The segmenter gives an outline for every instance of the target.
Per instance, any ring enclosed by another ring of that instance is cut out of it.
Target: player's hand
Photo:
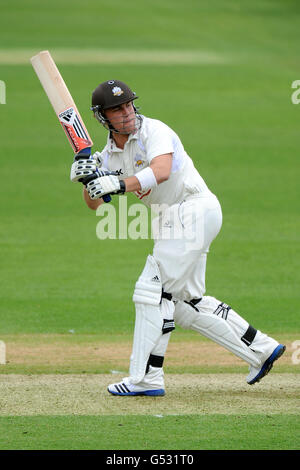
[[[81,179],[94,174],[97,170],[97,162],[93,158],[89,158],[87,159],[83,159],[75,160],[71,167],[70,178],[72,182],[77,182]]]
[[[119,180],[114,172],[102,171],[102,172],[98,170],[99,174],[100,172],[104,176],[100,176],[86,184],[86,188],[90,197],[92,200],[100,198],[108,194],[123,194],[125,191],[125,184],[123,180]]]
[[[101,155],[101,152],[97,151],[92,155],[92,158],[96,161],[97,167],[101,169],[103,165],[103,159]]]

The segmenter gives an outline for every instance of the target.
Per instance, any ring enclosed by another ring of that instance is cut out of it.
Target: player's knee
[[[198,313],[191,305],[187,303],[182,301],[178,301],[175,306],[174,316],[175,324],[176,324],[185,329],[189,329],[194,322],[197,317]]]
[[[144,269],[137,282],[136,282],[133,296],[133,300],[135,303],[139,303],[151,305],[159,305],[161,301],[162,286],[161,281],[161,277],[159,269],[157,264],[153,256],[149,255],[146,262]]]
[[[194,299],[189,302],[177,301],[174,314],[174,319],[176,323],[183,328],[188,329],[192,328],[192,326],[197,320],[201,314],[211,314],[217,311],[219,307],[225,305],[215,298],[210,296],[204,296],[200,299]]]

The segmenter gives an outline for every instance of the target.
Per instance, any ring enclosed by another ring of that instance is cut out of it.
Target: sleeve
[[[154,121],[156,122],[149,127],[146,140],[146,154],[148,162],[150,163],[152,159],[160,155],[170,153],[174,153],[174,147],[171,129],[166,125],[160,121]]]

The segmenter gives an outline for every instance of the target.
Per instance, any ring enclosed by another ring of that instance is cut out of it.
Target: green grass
[[[294,0],[233,0],[141,2],[135,0],[107,2],[97,0],[73,1],[71,6],[60,1],[3,0],[1,4],[0,27],[0,49],[13,51],[17,49],[81,49],[204,51],[226,57],[224,64],[184,65],[60,65],[60,69],[98,149],[106,142],[106,133],[91,117],[89,109],[91,92],[101,81],[115,77],[128,82],[140,97],[138,101],[143,113],[166,122],[178,133],[200,173],[221,202],[224,220],[221,233],[211,247],[207,268],[207,293],[228,303],[254,326],[277,337],[300,338],[298,314],[299,298],[299,106],[291,104],[292,82],[299,78],[300,5]],[[0,338],[42,334],[67,334],[70,329],[75,330],[78,338],[85,334],[127,338],[132,334],[134,314],[131,299],[135,282],[152,247],[152,240],[98,240],[96,234],[97,216],[83,205],[80,187],[69,182],[70,166],[73,156],[53,111],[30,65],[28,56],[28,65],[0,65],[0,79],[6,82],[6,105],[0,105],[1,153],[0,168],[2,193],[0,200]],[[165,418],[71,417],[0,418],[0,448],[19,449],[165,448],[176,449],[293,449],[299,447],[299,433],[295,416],[199,416],[163,417]],[[179,342],[188,336],[180,330],[176,334]],[[32,369],[22,370],[15,365],[15,372],[31,373]],[[50,372],[41,365],[37,372]],[[137,202],[133,196],[129,196],[130,203]],[[188,363],[184,371],[192,371]]]
[[[185,67],[131,67],[130,72],[124,68],[110,67],[102,75],[109,76],[125,71],[128,79],[132,76],[137,84],[143,84],[145,79],[162,73],[167,81],[154,85],[155,90],[141,85],[141,101],[145,113],[168,121],[183,138],[186,148],[205,180],[221,201],[224,219],[222,231],[211,247],[207,269],[207,293],[225,300],[260,328],[273,331],[292,332],[297,326],[297,306],[299,301],[298,240],[299,222],[298,199],[298,109],[289,102],[290,78],[279,76],[274,63],[273,73],[258,66],[226,66],[222,73],[222,89],[218,91],[220,77],[217,68]],[[131,328],[132,308],[131,297],[134,283],[142,269],[146,255],[153,250],[151,240],[117,240],[101,241],[96,238],[97,215],[85,208],[81,195],[81,188],[69,182],[69,169],[72,156],[55,116],[30,67],[18,66],[9,69],[8,88],[11,94],[6,105],[1,107],[1,118],[6,130],[3,152],[6,157],[1,164],[3,195],[0,205],[2,215],[0,239],[2,257],[2,291],[1,314],[5,320],[2,324],[3,332],[64,332],[72,326],[84,333],[103,329],[112,330],[117,321],[120,331],[128,332]],[[86,112],[89,92],[98,80],[92,67],[85,67],[83,78],[74,67],[62,67],[63,72],[78,98],[98,149],[107,137]],[[197,93],[191,88],[185,92],[188,107],[183,101],[171,102],[171,95],[180,96],[186,82],[186,75],[201,86]],[[26,94],[18,92],[18,78],[21,74]],[[248,71],[254,75],[255,82],[247,82]],[[16,119],[17,113],[27,118],[28,126],[22,118]],[[171,88],[167,79],[174,76]],[[13,139],[17,130],[19,139]],[[137,202],[131,196],[130,203]]]
[[[196,49],[200,47],[204,49],[239,50],[245,54],[249,49],[258,53],[267,50],[272,52],[276,55],[296,50],[296,41],[299,37],[298,22],[300,10],[297,2],[293,0],[270,0],[247,2],[243,0],[223,2],[219,0],[208,1],[188,0],[184,4],[179,0],[154,0],[150,3],[145,1],[128,0],[125,4],[120,0],[110,4],[102,0],[87,0],[84,5],[78,0],[72,1],[72,8],[58,0],[46,1],[41,5],[37,0],[27,0],[26,5],[20,0],[3,0],[1,15],[1,47],[53,47],[71,47],[138,48],[145,47],[150,49],[165,47],[173,49]]]
[[[160,450],[164,449],[212,450],[282,450],[299,448],[299,421],[297,416],[239,415],[234,416],[220,415],[201,416],[193,415],[185,416],[143,417],[129,416],[109,416],[101,417],[83,416],[79,417],[73,416],[0,417],[0,449],[39,450],[131,450]]]

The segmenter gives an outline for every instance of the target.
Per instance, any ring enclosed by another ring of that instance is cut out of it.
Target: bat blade
[[[77,157],[88,158],[91,154],[91,148],[93,143],[72,97],[53,59],[49,51],[41,51],[30,59],[32,65],[56,114],[69,141]],[[102,199],[106,202],[111,202],[111,196],[105,195]]]
[[[93,143],[72,97],[53,59],[49,51],[42,51],[30,59],[32,65],[62,126],[75,153],[79,153],[81,150],[92,147]]]

